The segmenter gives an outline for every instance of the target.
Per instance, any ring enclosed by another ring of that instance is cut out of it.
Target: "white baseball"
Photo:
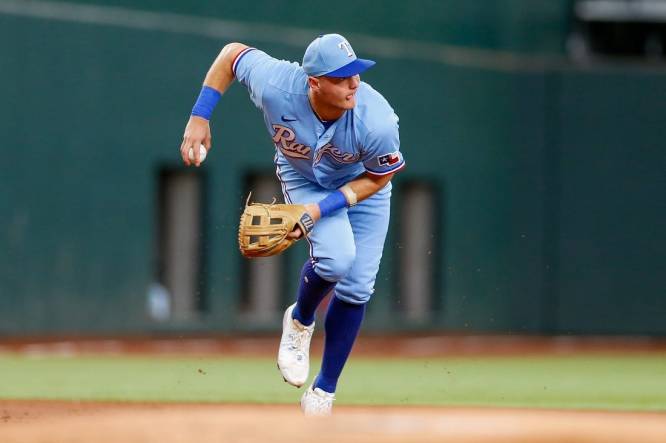
[[[200,145],[200,162],[204,161],[207,155],[207,150],[204,145]],[[189,153],[189,160],[194,162],[195,158],[194,149],[190,148]]]

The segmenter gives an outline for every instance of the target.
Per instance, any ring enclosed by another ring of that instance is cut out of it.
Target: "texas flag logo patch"
[[[395,165],[395,164],[400,162],[400,156],[398,151],[395,151],[395,152],[383,155],[378,157],[378,162],[380,166],[390,166]]]

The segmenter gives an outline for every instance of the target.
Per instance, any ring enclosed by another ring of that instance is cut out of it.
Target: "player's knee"
[[[315,270],[319,276],[328,281],[335,282],[339,281],[345,277],[350,271],[353,265],[356,256],[354,247],[349,249],[340,251],[333,257],[318,258],[315,266]]]
[[[357,305],[361,304],[365,304],[369,302],[372,295],[375,289],[371,287],[364,287],[356,286],[352,290],[344,285],[340,286],[336,288],[336,296],[341,300],[348,303]]]

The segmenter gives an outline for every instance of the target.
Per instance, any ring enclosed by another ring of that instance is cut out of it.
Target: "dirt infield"
[[[663,443],[666,439],[666,414],[646,413],[584,412],[548,410],[410,407],[406,408],[384,407],[374,408],[338,407],[334,418],[305,420],[295,406],[147,404],[123,404],[48,402],[0,401],[0,441],[7,443],[211,443],[287,442],[302,441],[304,436],[316,436],[317,443],[340,442],[424,443],[449,441],[458,443],[479,442],[508,443],[565,442],[569,443],[624,442]]]

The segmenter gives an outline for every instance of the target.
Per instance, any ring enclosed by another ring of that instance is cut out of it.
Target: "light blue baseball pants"
[[[382,255],[389,222],[390,212],[391,183],[370,197],[351,208],[344,208],[318,221],[308,237],[310,248],[310,255],[313,259],[315,272],[325,280],[336,282],[335,293],[338,298],[348,303],[359,304],[367,303],[374,291],[374,285]],[[281,183],[284,196],[287,203],[303,204],[318,202],[332,192],[306,179],[288,164],[278,164],[276,172]]]

